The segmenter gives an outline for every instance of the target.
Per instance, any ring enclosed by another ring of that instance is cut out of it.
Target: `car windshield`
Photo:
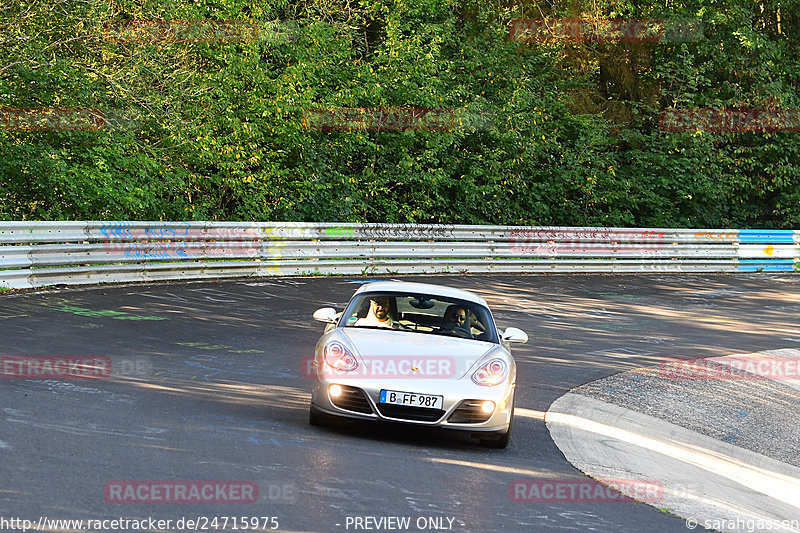
[[[346,327],[385,329],[451,336],[497,343],[497,335],[493,320],[488,309],[482,305],[458,299],[420,294],[379,292],[370,292],[357,295],[350,303],[344,312],[340,324]]]

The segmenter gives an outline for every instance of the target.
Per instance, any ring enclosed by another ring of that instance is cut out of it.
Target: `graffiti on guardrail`
[[[175,222],[142,227],[141,223],[131,222],[115,222],[100,227],[100,231],[107,239],[120,240],[174,239],[178,238],[187,239],[191,230],[190,223]]]
[[[117,254],[132,260],[182,260],[186,259],[231,256],[244,257],[257,257],[262,248],[270,244],[268,256],[280,256],[279,250],[284,243],[272,243],[262,240],[265,228],[253,227],[192,227],[191,223],[169,223],[146,226],[131,222],[115,222],[101,227],[100,231],[107,240],[103,243],[104,250],[110,254]]]
[[[104,243],[104,249],[110,254],[118,254],[132,260],[179,260],[197,258],[230,256],[243,257],[257,257],[260,249],[259,243],[251,241],[214,241],[212,242],[124,242],[120,243],[112,242]],[[269,248],[271,253],[274,248]]]
[[[427,246],[426,242],[447,241],[469,267],[461,269],[456,259],[434,259],[424,270],[431,272],[498,272],[497,268],[509,269],[507,258],[519,259],[519,270],[534,272],[781,272],[800,271],[799,232],[791,230],[725,229],[666,230],[637,228],[467,226],[459,225],[272,222],[262,223],[97,221],[85,223],[39,223],[7,222],[0,224],[6,266],[0,268],[0,285],[13,289],[77,283],[141,281],[143,272],[158,269],[158,279],[194,279],[211,275],[210,271],[191,266],[193,260],[220,259],[213,272],[220,276],[235,275],[276,276],[281,275],[411,273],[419,272],[418,252],[427,248],[431,253],[451,246]],[[415,254],[405,254],[412,246],[386,245],[386,241],[417,242]],[[176,262],[167,270],[157,262]],[[242,259],[225,265],[224,259]],[[351,246],[343,240],[362,241]],[[62,266],[67,268],[35,268],[42,266]],[[181,266],[177,261],[187,261],[188,269]],[[33,253],[22,246],[32,246]]]
[[[366,238],[414,238],[431,239],[452,237],[455,226],[451,225],[427,225],[405,224],[394,224],[390,225],[382,224],[364,224],[354,229],[358,236]]]
[[[265,233],[270,233],[273,228],[247,227],[194,227],[188,222],[174,222],[150,225],[144,225],[134,222],[115,222],[99,227],[100,231],[104,237],[112,241],[149,240],[174,240],[197,241],[206,240],[210,241],[221,240],[250,240],[257,241],[263,238]]]
[[[662,250],[666,242],[663,231],[649,230],[626,232],[618,230],[599,228],[574,229],[516,229],[509,232],[507,238],[512,253],[550,256],[554,257],[563,254],[589,254],[600,255],[623,254],[655,254]]]
[[[729,243],[733,243],[737,242],[738,238],[738,233],[734,232],[723,233],[717,232],[698,232],[694,234],[694,238],[699,241],[720,242]]]
[[[454,225],[427,225],[405,224],[363,224],[361,225],[343,225],[324,228],[324,235],[330,237],[344,237],[373,239],[378,238],[406,238],[411,239],[415,238],[430,239],[453,237]]]
[[[614,241],[618,242],[658,241],[664,239],[664,232],[657,230],[644,230],[626,231],[608,228],[578,228],[560,229],[556,228],[550,229],[546,228],[528,229],[521,228],[510,231],[508,236],[515,237],[522,237],[532,241],[588,242],[603,242]]]
[[[184,248],[175,247],[173,243],[133,243],[105,243],[105,250],[113,254],[120,254],[129,259],[147,260],[148,259],[160,259],[164,260],[171,259],[186,259],[189,255]]]
[[[356,237],[356,229],[352,226],[336,226],[332,227],[325,228],[324,233],[327,236],[352,237]]]

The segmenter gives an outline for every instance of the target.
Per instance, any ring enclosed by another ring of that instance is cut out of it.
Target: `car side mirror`
[[[335,309],[330,307],[324,307],[316,310],[313,314],[313,318],[318,321],[324,322],[330,324],[334,324],[337,320],[337,313]]]
[[[501,338],[502,342],[515,343],[526,343],[528,340],[528,335],[523,331],[517,328],[509,327],[502,333]]]

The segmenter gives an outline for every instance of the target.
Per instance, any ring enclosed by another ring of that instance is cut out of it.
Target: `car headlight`
[[[494,386],[503,382],[507,378],[509,366],[503,359],[492,359],[476,370],[472,375],[472,379],[476,384],[486,386]]]
[[[358,366],[356,359],[340,342],[331,342],[324,347],[323,351],[323,355],[325,363],[336,370],[343,371],[350,371],[355,370]]]

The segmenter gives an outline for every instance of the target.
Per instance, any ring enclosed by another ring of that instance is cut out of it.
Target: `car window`
[[[344,327],[387,329],[416,332],[422,334],[443,335],[498,343],[496,330],[489,310],[482,305],[462,300],[428,295],[390,292],[384,293],[371,292],[357,295],[350,303],[343,314],[340,324]]]

